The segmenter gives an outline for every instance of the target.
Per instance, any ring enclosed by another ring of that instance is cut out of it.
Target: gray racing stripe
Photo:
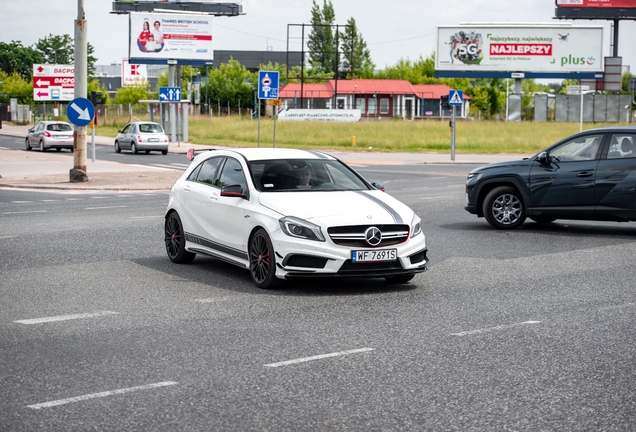
[[[396,223],[400,224],[404,223],[399,214],[387,204],[383,201],[369,194],[362,191],[354,191],[357,193],[373,201],[377,204],[386,210],[393,218]]]

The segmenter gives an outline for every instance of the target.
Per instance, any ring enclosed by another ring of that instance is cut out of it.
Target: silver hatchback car
[[[43,121],[38,123],[28,130],[25,142],[25,149],[30,150],[37,147],[40,151],[45,151],[49,149],[55,149],[59,151],[66,149],[73,151],[73,129],[70,123],[58,121]]]
[[[147,153],[151,151],[160,151],[165,156],[168,152],[169,140],[160,124],[152,122],[132,122],[125,126],[116,137],[114,145],[116,153],[120,153],[122,149],[129,150],[135,155],[140,151]]]

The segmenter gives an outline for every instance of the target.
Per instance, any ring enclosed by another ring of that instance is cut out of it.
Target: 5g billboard
[[[603,27],[599,26],[576,27],[567,25],[478,25],[438,26],[437,35],[436,70],[443,71],[500,71],[567,72],[603,72]]]

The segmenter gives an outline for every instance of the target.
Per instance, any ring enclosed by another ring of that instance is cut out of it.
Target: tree
[[[312,14],[311,23],[312,27],[308,39],[309,58],[312,68],[319,69],[323,71],[336,71],[336,55],[337,47],[336,47],[333,27],[335,19],[335,14],[331,0],[323,0],[323,6],[322,11],[317,2],[313,0],[311,14]]]
[[[368,78],[372,77],[375,66],[371,59],[371,55],[366,43],[358,29],[354,18],[352,16],[348,21],[344,32],[340,33],[343,54],[342,69],[348,75],[353,68],[353,76],[350,78]]]
[[[125,87],[121,87],[117,92],[114,99],[114,104],[137,104],[140,100],[144,100],[148,99],[150,95],[149,90],[149,83],[146,82],[144,86],[131,87],[129,86]]]
[[[28,80],[32,79],[33,68],[33,64],[44,63],[44,58],[40,52],[30,47],[24,47],[20,41],[11,41],[11,43],[0,42],[0,70],[8,74],[18,73],[23,79]]]
[[[74,64],[74,56],[75,50],[73,38],[69,34],[59,35],[48,34],[50,35],[38,40],[34,47],[42,54],[44,61],[41,63],[60,64]],[[93,56],[94,48],[89,42],[87,45],[87,66],[88,76],[91,77],[95,75],[95,65],[97,58]]]
[[[206,83],[208,97],[213,103],[216,102],[226,106],[229,101],[230,106],[238,106],[245,107],[253,105],[253,90],[256,86],[257,76],[249,71],[237,61],[231,58],[228,63],[221,64],[218,68],[212,69]],[[249,85],[246,80],[250,83]]]
[[[22,77],[19,73],[15,71],[10,74],[0,71],[0,80],[3,84],[0,84],[0,102],[8,102],[12,98],[16,98],[19,104],[30,104],[33,100],[33,90],[32,83],[28,80]]]

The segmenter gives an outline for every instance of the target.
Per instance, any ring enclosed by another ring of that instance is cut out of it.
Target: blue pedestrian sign
[[[459,90],[450,90],[449,93],[449,100],[448,102],[450,106],[462,106],[463,104],[463,91]]]
[[[177,87],[159,87],[159,102],[181,102],[181,92],[182,94],[181,88]]]
[[[70,122],[77,126],[81,127],[86,126],[93,120],[95,114],[95,110],[93,105],[88,99],[84,98],[75,98],[68,104],[66,112],[68,118]]]
[[[279,71],[259,71],[258,92],[258,99],[268,99],[277,100],[279,91]]]

